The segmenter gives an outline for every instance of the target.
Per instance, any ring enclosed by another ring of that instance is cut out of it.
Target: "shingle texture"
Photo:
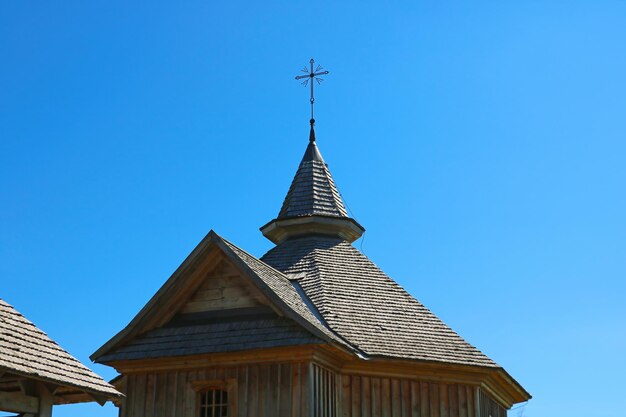
[[[159,328],[150,331],[110,354],[105,355],[98,360],[104,362],[115,360],[127,360],[226,352],[248,349],[266,348],[283,346],[324,343],[320,339],[315,337],[291,320],[284,318],[267,318],[217,322],[205,324]]]
[[[285,273],[300,277],[298,282],[333,331],[369,356],[377,356],[493,367],[499,366],[477,349],[464,340],[405,290],[382,272],[377,266],[350,244],[338,238],[309,236],[287,240],[268,252],[260,260]]]
[[[86,392],[102,395],[111,398],[121,396],[114,388],[68,353],[10,305],[4,301],[0,299],[0,371],[4,371],[18,375],[42,380],[63,386],[78,388]]]
[[[228,246],[260,277],[271,290],[297,314],[318,330],[331,339],[342,344],[346,343],[336,336],[336,334],[322,323],[311,310],[292,284],[287,276],[251,255],[229,242],[225,241]]]
[[[347,217],[347,213],[341,198],[326,164],[320,154],[315,142],[310,142],[293,180],[279,213],[278,218],[296,217],[314,215],[341,217]]]

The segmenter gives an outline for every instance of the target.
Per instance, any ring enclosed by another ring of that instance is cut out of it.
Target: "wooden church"
[[[530,399],[528,392],[500,366],[462,338],[350,244],[361,236],[365,228],[350,218],[317,145],[312,118],[309,143],[277,217],[261,228],[262,234],[276,245],[259,259],[211,231],[127,326],[91,356],[94,361],[114,367],[121,374],[113,383],[126,397],[118,402],[120,417],[491,417],[504,417],[511,405]]]

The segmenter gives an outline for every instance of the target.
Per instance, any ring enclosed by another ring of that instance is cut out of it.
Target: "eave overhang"
[[[337,236],[351,243],[358,239],[366,230],[352,218],[316,215],[305,216],[278,218],[271,221],[260,228],[263,235],[275,244],[279,244],[289,238],[310,235],[322,235]]]

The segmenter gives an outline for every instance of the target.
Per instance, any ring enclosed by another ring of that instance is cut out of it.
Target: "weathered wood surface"
[[[207,275],[204,282],[182,309],[180,313],[192,313],[259,306],[267,303],[264,299],[259,290],[254,287],[249,281],[242,277],[241,273],[232,265],[223,259],[216,268]]]
[[[38,397],[25,395],[21,392],[0,392],[0,410],[5,411],[23,413],[37,413],[39,410],[39,401]]]
[[[476,388],[464,385],[429,382],[395,378],[375,377],[359,375],[342,375],[339,393],[341,398],[340,405],[340,417],[347,417],[489,417],[489,414],[477,415],[474,406],[474,399]],[[506,417],[506,414],[492,414],[492,417]]]
[[[305,363],[276,363],[272,364],[247,365],[224,367],[217,367],[187,371],[150,372],[126,375],[126,391],[127,399],[120,405],[120,417],[196,417],[197,399],[197,382],[202,381],[236,381],[236,386],[232,401],[233,416],[242,417],[309,417],[309,398],[310,380],[309,365]]]
[[[506,409],[478,388],[474,386],[422,381],[409,379],[359,375],[341,375],[321,366],[305,362],[246,364],[190,370],[132,373],[125,377],[124,391],[128,398],[120,404],[120,417],[196,417],[198,389],[203,382],[224,381],[232,401],[230,417],[442,417],[507,417]]]
[[[500,405],[483,391],[478,388],[478,400],[476,403],[476,411],[479,417],[507,417],[507,410]]]

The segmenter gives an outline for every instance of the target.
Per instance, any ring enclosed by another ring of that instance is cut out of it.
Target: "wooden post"
[[[36,415],[39,417],[52,417],[52,408],[54,400],[53,395],[49,388],[45,385],[41,383],[37,383],[37,389],[39,397],[39,413]]]

